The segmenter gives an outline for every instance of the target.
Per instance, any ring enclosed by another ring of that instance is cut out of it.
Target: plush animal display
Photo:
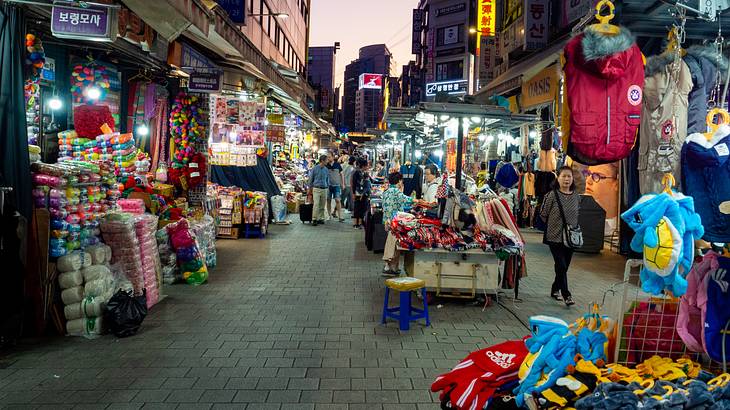
[[[702,237],[704,230],[699,216],[694,209],[694,200],[680,193],[664,193],[643,195],[634,206],[622,214],[622,218],[636,233],[631,243],[632,250],[643,253],[644,263],[640,275],[643,291],[657,295],[667,290],[677,297],[684,295],[687,288],[686,276],[691,268],[694,251],[694,240]]]

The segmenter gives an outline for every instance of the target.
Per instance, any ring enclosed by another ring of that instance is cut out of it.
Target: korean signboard
[[[493,37],[482,37],[480,47],[481,49],[479,71],[479,88],[484,87],[495,78],[495,69],[498,44],[498,36]]]
[[[53,36],[61,38],[103,41],[114,41],[117,36],[117,31],[118,27],[116,10],[105,7],[92,7],[84,8],[55,4],[52,8],[51,25],[51,29]]]
[[[217,92],[221,90],[221,77],[220,73],[203,73],[195,72],[190,75],[188,83],[188,90],[191,92]]]
[[[522,84],[521,97],[521,105],[524,109],[549,102],[554,101],[557,95],[559,80],[558,64],[554,64],[541,71],[536,75]]]
[[[477,9],[477,17],[478,33],[482,36],[494,36],[496,24],[496,0],[478,0]]]
[[[549,0],[526,0],[526,6],[524,12],[524,27],[525,31],[524,50],[532,50],[544,48],[548,44],[549,28]]]
[[[246,0],[216,0],[219,6],[225,10],[232,21],[237,24],[245,24],[245,18]]]
[[[468,80],[453,80],[451,81],[447,81],[434,83],[430,83],[426,84],[426,96],[429,97],[435,96],[437,94],[443,92],[453,95],[458,94],[466,94],[468,87]]]
[[[465,11],[466,9],[466,3],[461,3],[453,5],[437,9],[436,10],[436,16],[438,17],[446,15],[453,14]]]
[[[423,20],[424,14],[424,10],[418,9],[413,9],[412,32],[412,48],[411,53],[417,55],[421,53],[421,44]]]
[[[382,87],[383,83],[381,74],[375,74],[365,73],[360,75],[359,80],[359,89],[375,89],[379,90],[383,88]]]

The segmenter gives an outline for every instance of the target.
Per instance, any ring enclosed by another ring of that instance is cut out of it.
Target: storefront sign
[[[486,86],[489,83],[495,78],[495,68],[498,43],[498,36],[492,37],[484,37],[481,39],[479,60],[480,58],[479,71],[479,88]]]
[[[87,8],[74,7],[63,5],[54,5],[52,8],[51,25],[51,29],[53,36],[61,38],[102,41],[114,41],[117,34],[117,14],[109,8],[96,6]]]
[[[191,46],[185,43],[179,43],[181,46],[180,63],[180,67],[182,67],[186,70],[201,69],[212,69],[217,67],[211,60]]]
[[[478,0],[477,9],[477,29],[481,37],[482,36],[492,36],[495,34],[496,20],[496,0]]]
[[[594,7],[598,0],[562,0],[562,5],[561,28],[563,28],[575,21],[583,17]]]
[[[423,25],[424,10],[418,9],[413,9],[412,30],[412,48],[411,53],[418,55],[422,52],[421,42]]]
[[[548,44],[549,28],[549,0],[526,0],[524,16],[525,37],[524,46],[524,50],[532,50],[544,48]]]
[[[429,97],[435,96],[437,94],[443,92],[447,93],[451,95],[462,94],[466,94],[468,87],[468,80],[453,80],[451,81],[447,81],[434,83],[430,83],[426,84],[426,96]]]
[[[360,75],[359,80],[359,89],[375,89],[379,90],[382,89],[383,82],[381,74],[364,73]]]
[[[438,17],[446,15],[453,14],[465,11],[466,7],[466,3],[459,3],[461,4],[457,4],[437,9],[435,15]]]
[[[192,72],[188,81],[188,90],[191,92],[217,92],[221,90],[221,73],[206,73]]]
[[[554,64],[540,71],[536,76],[522,83],[521,96],[521,105],[524,109],[548,102],[554,101],[557,96],[557,92],[559,81],[558,64]]]
[[[55,59],[49,57],[45,57],[45,61],[43,67],[40,72],[40,79],[46,81],[51,82],[55,82],[56,77],[55,73],[56,67],[55,63]]]
[[[246,16],[245,14],[246,4],[246,0],[216,0],[219,6],[225,10],[232,21],[237,24],[245,24],[245,20]]]

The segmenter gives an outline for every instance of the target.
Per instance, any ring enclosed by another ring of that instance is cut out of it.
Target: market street
[[[272,226],[267,240],[218,240],[218,267],[212,270],[207,284],[201,286],[175,285],[163,288],[167,298],[151,310],[139,333],[123,340],[107,334],[93,341],[74,336],[41,341],[38,345],[26,344],[0,359],[0,408],[104,408],[113,409],[130,408],[341,409],[435,409],[437,397],[428,391],[435,376],[449,369],[470,352],[505,340],[523,337],[528,331],[500,306],[481,307],[440,300],[442,307],[431,306],[432,328],[417,324],[403,334],[392,320],[385,327],[379,324],[384,293],[380,256],[367,252],[360,231],[334,221],[315,228],[296,222],[289,226]],[[621,279],[624,260],[605,251],[600,257],[576,254],[569,276],[577,305],[570,309],[547,296],[553,274],[552,259],[539,234],[527,233],[528,277],[521,282],[522,303],[514,305],[509,297],[502,301],[524,321],[532,314],[556,315],[570,322],[583,314],[589,301],[601,300],[603,290]]]

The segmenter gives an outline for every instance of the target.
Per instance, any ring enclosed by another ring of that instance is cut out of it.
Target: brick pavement
[[[441,308],[431,307],[432,328],[414,325],[409,332],[401,333],[394,322],[384,327],[379,324],[383,295],[380,256],[366,252],[361,233],[347,224],[331,223],[316,228],[295,223],[290,226],[273,226],[267,240],[218,241],[219,266],[211,271],[209,283],[198,288],[180,284],[165,288],[168,298],[152,310],[139,334],[123,340],[108,335],[95,340],[68,337],[29,342],[0,358],[0,408],[181,409],[369,409],[438,409],[428,389],[434,377],[474,350],[511,338],[522,337],[528,331],[501,306],[479,306],[443,300]],[[528,278],[523,281],[521,292],[524,302],[515,304],[506,296],[502,303],[524,321],[532,314],[545,313],[573,320],[610,285],[622,277],[623,257],[576,255],[570,273],[571,288],[579,305],[569,309],[548,298],[553,263],[538,234],[528,233]]]

